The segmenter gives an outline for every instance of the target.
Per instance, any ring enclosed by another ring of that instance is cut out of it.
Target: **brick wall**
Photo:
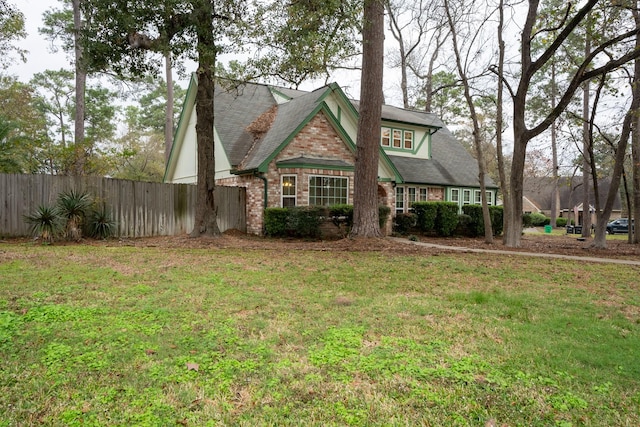
[[[354,172],[341,170],[296,168],[277,168],[276,163],[283,160],[302,157],[318,159],[341,160],[353,165],[355,161],[355,155],[338,135],[324,114],[320,111],[276,157],[268,166],[268,170],[265,176],[268,183],[267,207],[281,207],[281,175],[297,175],[297,206],[308,206],[308,186],[309,176],[314,175],[347,177],[349,181],[348,203],[353,204]],[[236,177],[221,179],[215,182],[220,185],[239,186],[247,188],[247,233],[262,234],[263,228],[264,188],[264,181],[260,178],[252,176],[240,176]],[[395,196],[392,183],[379,183],[378,194],[379,202],[387,204],[393,211]],[[385,233],[390,234],[392,221],[390,217],[384,228]]]

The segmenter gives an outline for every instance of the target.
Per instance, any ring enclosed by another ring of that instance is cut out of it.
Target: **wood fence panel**
[[[97,177],[78,177],[38,175],[0,174],[0,236],[29,236],[29,226],[24,220],[24,216],[33,213],[39,206],[55,204],[60,192],[72,190],[88,193],[97,205],[105,205],[117,225],[116,235],[120,237],[142,237],[190,233],[194,225],[194,217],[196,194],[196,186],[187,184],[170,184],[138,182]],[[232,228],[246,232],[246,190],[238,187],[216,187],[216,203],[218,207],[218,226],[222,232]]]

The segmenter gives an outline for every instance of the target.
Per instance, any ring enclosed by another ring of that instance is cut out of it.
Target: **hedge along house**
[[[353,199],[356,136],[359,104],[348,99],[338,85],[334,83],[309,92],[252,83],[244,83],[232,88],[217,86],[214,97],[215,117],[215,142],[216,184],[245,187],[247,195],[247,232],[262,234],[264,208],[318,205],[351,204]],[[480,203],[480,195],[477,163],[437,117],[430,113],[383,106],[378,173],[378,201],[396,213],[408,212],[414,201],[452,201],[460,205]],[[193,75],[186,97],[165,174],[164,182],[181,183],[196,183],[197,163],[195,98],[197,81]],[[495,204],[497,188],[490,180],[486,182],[489,203]],[[391,218],[384,229],[391,232]]]

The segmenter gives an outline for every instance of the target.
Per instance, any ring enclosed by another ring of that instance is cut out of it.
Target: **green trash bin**
[[[545,233],[550,234],[552,231],[552,226],[550,225],[545,225],[544,230]]]

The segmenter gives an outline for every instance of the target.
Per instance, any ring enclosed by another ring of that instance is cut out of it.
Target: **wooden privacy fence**
[[[189,184],[170,184],[141,182],[95,177],[80,177],[41,175],[0,174],[0,236],[29,236],[29,226],[24,220],[24,216],[31,214],[41,205],[53,205],[61,192],[72,190],[88,193],[98,204],[104,203],[116,224],[118,237],[143,237],[189,233],[193,229],[196,193],[196,186]],[[246,232],[246,192],[244,188],[217,186],[216,191],[216,203],[218,207],[218,225],[221,231],[236,229]]]

